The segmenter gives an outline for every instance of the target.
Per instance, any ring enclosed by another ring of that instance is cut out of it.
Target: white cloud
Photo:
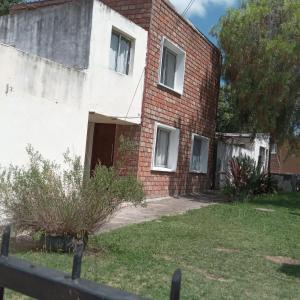
[[[222,6],[229,7],[235,4],[237,0],[195,0],[193,4],[190,8],[188,14],[190,16],[194,15],[198,16],[203,17],[206,15],[206,10],[209,5],[218,5]],[[171,3],[175,6],[179,13],[182,13],[186,8],[190,1],[191,0],[170,0]]]

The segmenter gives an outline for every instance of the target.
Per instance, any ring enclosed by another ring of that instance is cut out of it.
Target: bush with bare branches
[[[28,167],[20,167],[12,166],[0,174],[0,199],[7,215],[18,229],[34,232],[41,232],[48,235],[67,235],[77,238],[81,238],[97,231],[119,207],[122,202],[130,202],[136,205],[142,203],[144,198],[143,187],[133,175],[119,176],[114,169],[99,165],[95,169],[93,176],[85,172],[79,157],[72,159],[68,153],[64,155],[66,166],[63,168],[55,163],[43,158],[41,154],[28,147],[29,163]]]

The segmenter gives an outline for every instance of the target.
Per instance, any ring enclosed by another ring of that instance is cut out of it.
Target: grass
[[[281,194],[256,198],[248,203],[220,204],[197,210],[191,211],[183,215],[171,217],[164,217],[156,221],[131,226],[95,237],[91,239],[89,249],[84,257],[83,264],[82,277],[87,279],[106,284],[145,296],[154,299],[168,299],[169,294],[171,277],[176,268],[181,268],[183,273],[182,292],[182,299],[300,299],[300,266],[280,265],[266,260],[264,256],[285,256],[300,260],[300,194]],[[16,253],[21,258],[62,271],[71,272],[72,256],[57,254],[48,254],[41,252]],[[274,213],[254,210],[258,207],[275,209]]]

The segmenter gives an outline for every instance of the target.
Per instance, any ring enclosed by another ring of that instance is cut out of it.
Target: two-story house
[[[213,175],[213,149],[220,70],[220,52],[206,37],[176,11],[167,0],[48,0],[14,6],[8,16],[0,17],[0,129],[1,143],[0,164],[6,167],[9,163],[22,164],[26,162],[25,146],[30,144],[48,158],[59,162],[68,147],[72,154],[82,156],[86,167],[92,170],[99,161],[108,166],[114,166],[118,160],[121,134],[133,141],[135,146],[127,156],[125,169],[133,171],[143,184],[148,197],[155,197],[194,192],[210,187]]]

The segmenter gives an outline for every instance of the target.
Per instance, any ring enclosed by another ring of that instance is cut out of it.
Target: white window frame
[[[160,86],[162,86],[167,89],[177,93],[181,95],[183,94],[184,86],[185,70],[186,52],[174,43],[165,37],[163,37],[161,43],[160,65],[159,70],[159,77],[158,81]],[[174,88],[170,87],[166,85],[162,82],[162,73],[163,57],[164,47],[167,47],[172,53],[176,54],[176,67],[174,83]]]
[[[191,151],[190,158],[190,165],[189,167],[190,173],[207,174],[208,172],[208,163],[210,144],[210,139],[204,136],[194,133],[192,135]],[[194,170],[192,165],[192,161],[194,144],[195,137],[198,138],[199,138],[203,141],[205,141],[205,145],[206,149],[204,154],[202,154],[202,151],[203,147],[201,150],[201,155],[200,160],[204,159],[204,167],[199,170]]]
[[[117,35],[119,35],[119,51],[120,49],[120,41],[121,37],[122,37],[130,42],[130,49],[128,65],[128,71],[125,73],[117,71],[115,68],[111,68],[110,64],[108,68],[118,74],[125,76],[128,76],[132,74],[133,64],[134,59],[135,39],[130,36],[129,35],[113,26],[111,29],[110,36],[110,48],[111,46],[111,41],[112,35],[113,33]],[[110,56],[109,58],[109,63],[110,61]]]
[[[154,134],[152,152],[152,156],[151,169],[152,171],[169,172],[176,172],[177,167],[178,155],[179,144],[180,130],[177,128],[160,123],[156,122],[155,121],[154,128]],[[156,150],[157,136],[158,128],[161,128],[169,131],[170,133],[170,138],[168,150],[168,167],[165,167],[155,166],[155,158]]]

